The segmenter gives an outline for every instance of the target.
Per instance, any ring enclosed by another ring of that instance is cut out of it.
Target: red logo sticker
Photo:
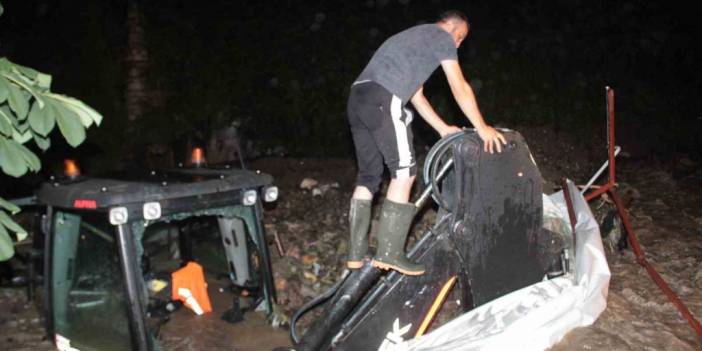
[[[95,200],[81,199],[76,199],[73,204],[74,208],[91,209],[95,209],[97,208],[97,204]]]

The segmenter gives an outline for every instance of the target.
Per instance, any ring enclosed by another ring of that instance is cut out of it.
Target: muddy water
[[[210,284],[209,293],[213,309],[212,313],[200,316],[183,307],[171,315],[171,319],[162,326],[158,337],[162,350],[186,351],[215,350],[232,350],[243,351],[270,350],[280,346],[291,346],[291,341],[287,330],[270,326],[264,313],[260,312],[249,312],[244,315],[244,321],[234,324],[226,322],[220,318],[222,312],[231,307],[231,294],[219,291],[220,286],[215,282]],[[48,341],[44,333],[43,322],[34,304],[27,303],[23,289],[0,289],[0,350],[37,351],[55,350],[52,343]]]
[[[181,308],[175,313],[171,315],[171,320],[162,326],[158,338],[163,350],[184,351],[215,350],[233,350],[242,351],[271,350],[276,347],[285,346],[291,346],[289,334],[285,330],[271,327],[263,312],[249,312],[244,315],[244,321],[232,324],[220,319],[221,314],[226,310],[232,307],[232,295],[227,292],[220,292],[220,288],[225,288],[212,281],[208,286],[208,291],[212,306],[214,312],[199,316],[186,308]]]
[[[217,314],[211,314],[200,316],[196,316],[188,311],[182,310],[175,314],[168,327],[162,330],[159,340],[163,350],[193,351],[198,350],[234,350],[241,351],[270,350],[280,346],[291,346],[290,339],[287,332],[270,326],[267,322],[264,314],[252,312],[245,315],[246,321],[235,324],[230,324],[221,320]]]
[[[632,172],[624,172],[621,178],[635,184],[641,196],[634,202],[630,211],[632,223],[648,260],[698,319],[702,321],[702,211],[699,207],[702,198],[698,185],[678,185],[665,172]],[[645,270],[636,263],[633,253],[629,249],[619,253],[608,253],[608,260],[612,273],[607,308],[596,322],[590,327],[576,329],[568,334],[553,350],[702,350],[702,337],[697,336],[691,327],[650,278]]]

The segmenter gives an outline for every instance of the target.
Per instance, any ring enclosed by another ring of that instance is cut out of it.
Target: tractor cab
[[[187,300],[198,292],[181,290],[184,280],[198,280],[206,295],[229,296],[232,307],[222,317],[233,322],[240,318],[241,309],[250,308],[270,314],[276,298],[262,219],[263,202],[276,201],[278,191],[269,175],[226,165],[215,167],[199,166],[181,167],[137,175],[96,178],[81,176],[75,167],[69,164],[65,177],[43,184],[36,194],[38,203],[47,207],[41,230],[46,234],[45,277],[47,324],[49,332],[59,350],[157,350],[164,330],[170,330],[172,340],[188,333],[189,328],[170,328],[168,322],[174,312],[196,315],[194,304],[202,308],[203,301]],[[192,278],[177,277],[174,273],[194,264],[203,275]]]

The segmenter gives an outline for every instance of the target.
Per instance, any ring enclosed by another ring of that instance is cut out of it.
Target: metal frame
[[[130,227],[129,229],[130,221],[116,226],[116,232],[118,240],[118,245],[120,261],[122,265],[123,278],[125,283],[125,288],[129,305],[128,311],[130,328],[132,336],[132,343],[134,350],[145,351],[151,350],[146,329],[146,324],[144,318],[144,308],[141,301],[142,290],[139,285],[139,281],[137,278],[137,264],[135,252],[134,238],[132,237]]]
[[[44,303],[45,328],[47,339],[53,342],[54,332],[54,328],[53,321],[54,317],[53,310],[53,295],[52,282],[53,278],[51,266],[53,249],[52,248],[53,242],[51,233],[53,230],[53,218],[54,212],[52,206],[47,206],[46,211],[45,218],[42,218],[41,229],[44,233],[44,263],[43,268],[44,280],[43,284],[45,293],[43,297]]]
[[[258,249],[261,256],[262,263],[263,263],[261,268],[263,275],[262,287],[264,291],[264,295],[267,297],[267,309],[271,314],[273,311],[272,301],[277,301],[276,292],[274,288],[274,282],[270,257],[266,240],[265,228],[262,222],[263,214],[262,202],[259,199],[254,206],[255,222],[258,244],[259,248]]]
[[[85,178],[85,182],[91,182],[85,193],[79,194],[73,192],[72,197],[64,195],[61,183],[44,184],[37,198],[47,205],[46,219],[42,228],[45,232],[45,261],[46,313],[46,330],[49,338],[53,339],[55,332],[53,321],[54,310],[52,298],[51,273],[54,240],[53,231],[55,208],[62,208],[93,211],[104,213],[114,228],[124,293],[128,303],[127,310],[130,334],[131,349],[141,351],[150,351],[158,347],[146,324],[143,280],[140,280],[140,268],[136,250],[137,246],[133,224],[137,221],[144,219],[143,203],[153,200],[147,196],[143,198],[132,194],[150,194],[150,191],[164,191],[163,198],[159,198],[158,202],[160,209],[159,217],[164,213],[189,212],[196,200],[203,208],[215,208],[241,204],[243,192],[250,188],[262,192],[273,179],[268,175],[259,173],[212,169],[196,169],[192,170],[174,170],[172,174],[167,172],[168,176],[177,178],[180,171],[186,177],[210,176],[213,183],[208,190],[198,182],[190,184],[177,183],[178,187],[168,185],[165,181],[159,184],[141,184],[125,179],[134,189],[120,193],[113,193],[108,190],[118,181],[102,178]],[[245,219],[245,225],[250,226],[252,239],[256,243],[262,262],[259,280],[265,297],[267,313],[271,313],[276,296],[270,260],[262,218],[263,210],[260,195],[252,206],[239,205],[246,207],[246,217],[255,217]],[[84,208],[76,206],[73,202],[73,197],[91,199],[95,207]],[[242,179],[250,174],[257,178],[253,179]],[[72,186],[77,182],[73,181],[65,185]],[[112,211],[119,215],[113,218]]]
[[[615,144],[615,127],[614,90],[606,86],[607,135],[609,172],[608,181],[597,189],[587,194],[584,198],[588,201],[594,200],[604,194],[607,193],[613,201],[624,226],[629,241],[638,263],[645,268],[652,279],[674,305],[694,330],[698,336],[702,337],[702,325],[695,318],[685,305],[646,259],[643,251],[633,230],[630,219],[626,210],[617,191],[615,159],[618,147]]]

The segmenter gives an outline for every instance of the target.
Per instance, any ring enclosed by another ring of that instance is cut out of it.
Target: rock
[[[314,283],[315,282],[316,282],[318,278],[317,277],[314,273],[306,270],[306,271],[303,272],[304,277],[308,280]]]
[[[307,255],[302,256],[302,263],[306,265],[311,265],[317,262],[317,258],[315,255],[309,254],[305,254]]]
[[[342,256],[347,254],[348,252],[348,244],[347,240],[340,240],[337,245],[336,250],[337,254],[342,255]]]
[[[300,249],[298,246],[294,245],[289,245],[287,248],[286,252],[286,256],[298,259],[300,259]]]
[[[316,180],[312,178],[304,178],[300,184],[299,187],[304,190],[311,190],[319,184],[320,183]]]
[[[322,240],[325,242],[328,242],[337,241],[339,236],[336,232],[325,231],[322,236]],[[331,225],[331,220],[330,223]]]
[[[284,326],[285,325],[289,325],[289,320],[285,311],[281,310],[279,306],[275,305],[274,304],[273,311],[269,317],[269,319],[271,326],[276,327]]]
[[[282,291],[286,290],[288,286],[287,281],[288,280],[282,277],[276,277],[275,280],[275,287],[277,291]]]
[[[307,299],[316,297],[318,294],[317,292],[310,287],[308,286],[302,286],[299,291],[301,296]]]

